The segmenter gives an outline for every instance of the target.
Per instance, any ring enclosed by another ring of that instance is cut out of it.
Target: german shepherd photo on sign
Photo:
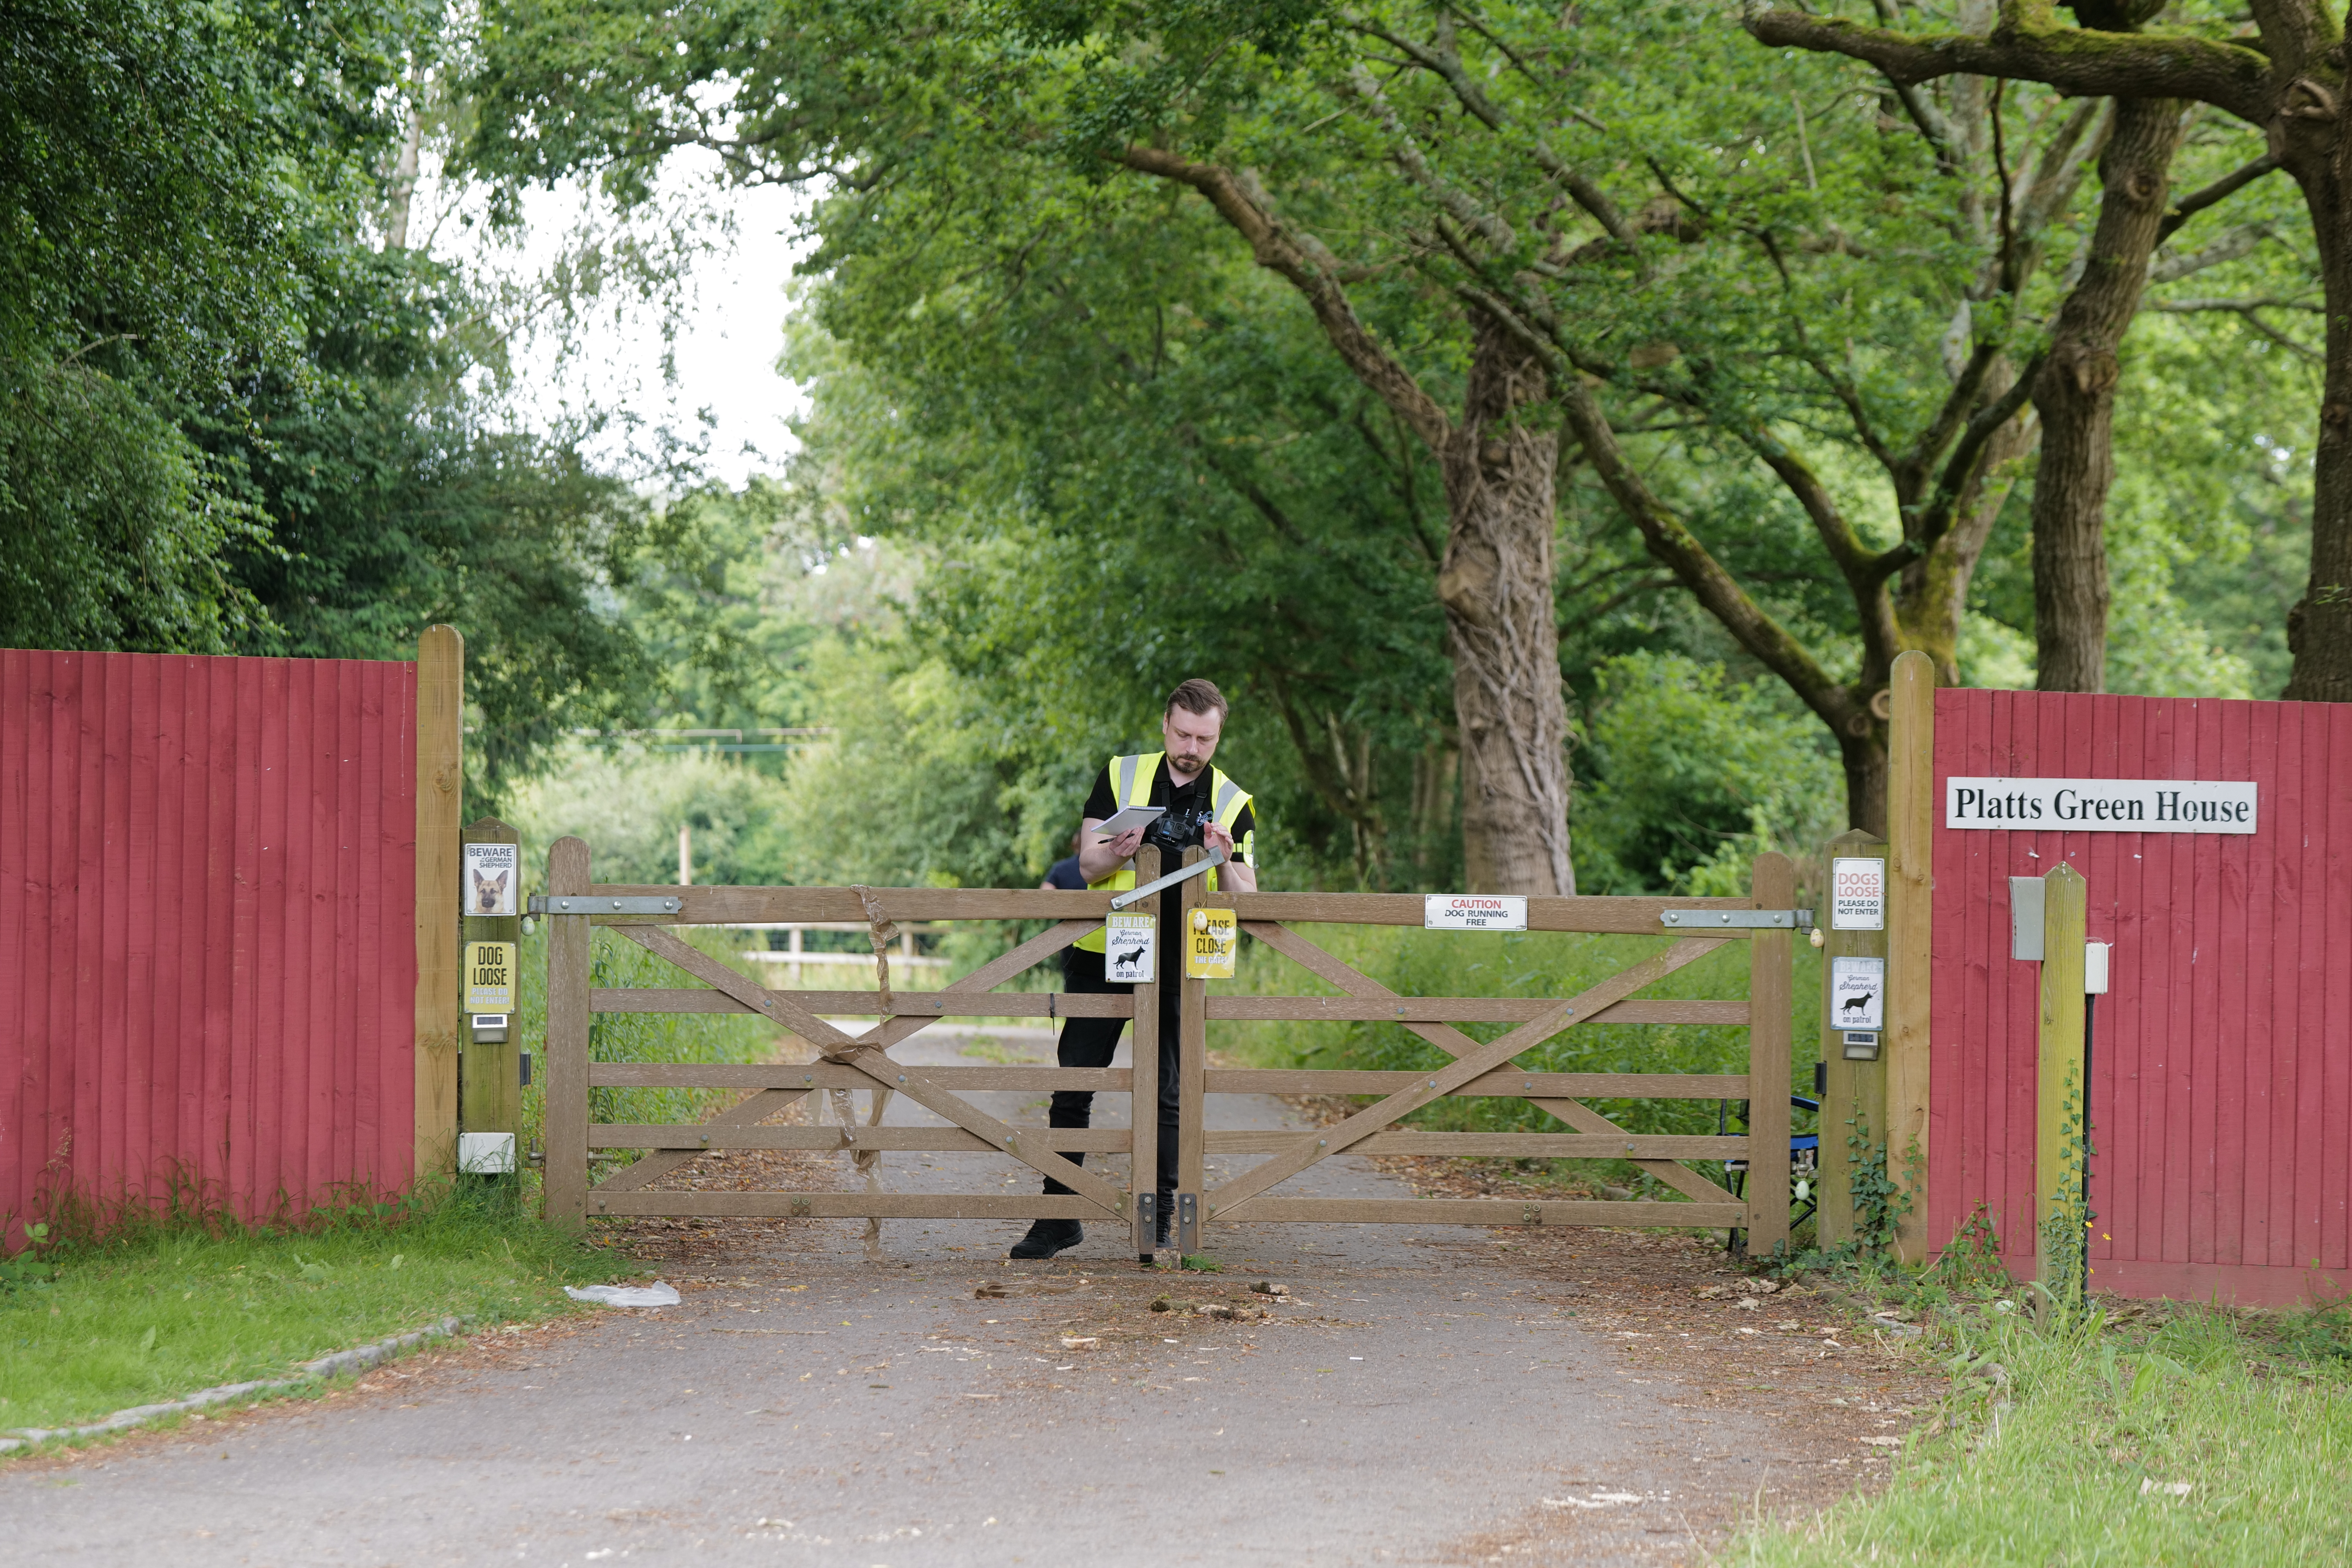
[[[469,917],[511,917],[518,913],[520,857],[518,846],[494,843],[467,843],[463,846],[463,869],[460,890],[462,913]]]

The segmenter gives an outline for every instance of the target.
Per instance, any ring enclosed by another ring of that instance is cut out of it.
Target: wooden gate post
[[[471,1134],[502,1135],[509,1139],[507,1169],[497,1173],[512,1180],[521,1169],[520,1152],[512,1147],[521,1130],[521,1034],[519,1018],[520,916],[484,914],[482,891],[461,874],[460,894],[466,912],[460,923],[460,1131],[469,1167],[480,1156]],[[461,854],[470,862],[475,844],[510,847],[511,871],[495,889],[495,903],[520,910],[522,903],[519,832],[498,819],[486,816],[467,826],[461,834]],[[499,979],[474,962],[476,943],[506,944],[505,997],[493,996]],[[483,1026],[481,1015],[503,1019],[503,1026]]]
[[[1936,810],[1934,764],[1935,666],[1930,657],[1915,649],[1896,657],[1892,672],[1888,800],[1888,967],[1887,1025],[1883,1047],[1886,1081],[1885,1132],[1890,1179],[1909,1200],[1897,1222],[1896,1252],[1903,1262],[1925,1262],[1941,1244],[1930,1241],[1927,1222],[1927,1162],[1929,1140],[1929,1047],[1933,889],[1932,858]]]
[[[1822,851],[1828,880],[1823,908],[1815,914],[1823,940],[1820,1045],[1824,1083],[1820,1114],[1819,1197],[1816,1214],[1818,1240],[1825,1247],[1854,1240],[1856,1229],[1852,1182],[1855,1159],[1847,1138],[1859,1131],[1872,1143],[1886,1141],[1885,1068],[1883,1031],[1878,1060],[1848,1059],[1832,1003],[1835,960],[1843,957],[1887,957],[1887,938],[1884,916],[1885,840],[1856,828],[1828,841]],[[1853,858],[1880,861],[1881,925],[1879,930],[1839,929],[1835,916],[1838,901],[1836,862]],[[1878,998],[1884,1014],[1886,997]]]
[[[1192,978],[1180,967],[1179,1142],[1175,1224],[1171,1234],[1181,1254],[1199,1251],[1201,1225],[1205,1218],[1204,1143],[1206,982]],[[1193,878],[1181,884],[1179,951],[1172,960],[1182,966],[1192,941],[1192,911],[1213,900],[1221,907],[1229,907],[1229,900],[1204,892],[1205,876]],[[1185,851],[1181,863],[1190,867],[1204,858],[1206,851],[1196,846]]]
[[[1179,959],[1158,942],[1158,913],[1163,894],[1154,894],[1134,906],[1134,911],[1153,919],[1154,952],[1153,980],[1138,984],[1133,991],[1134,1011],[1130,1030],[1130,1188],[1135,1245],[1139,1260],[1148,1261],[1155,1250],[1158,1218],[1156,1206],[1159,1121],[1159,1030],[1160,985],[1170,983],[1169,966]],[[1138,887],[1157,879],[1160,872],[1160,852],[1155,846],[1140,846],[1134,857]],[[1153,1205],[1141,1202],[1147,1192],[1156,1195]]]
[[[583,914],[549,916],[546,1024],[547,1079],[544,1099],[543,1215],[549,1222],[574,1230],[584,1228],[587,1204],[591,952],[590,918]],[[590,849],[583,840],[567,836],[551,846],[546,891],[551,899],[585,894],[593,884]]]
[[[2084,984],[2087,881],[2073,866],[2062,861],[2043,878],[2043,952],[2040,978],[2034,1220],[2035,1278],[2049,1285],[2066,1279],[2077,1268],[2082,1238],[2070,1219],[2079,1200],[2081,1170],[2069,1146],[2078,1118],[2070,1111],[2069,1098],[2077,1094],[2086,1121],[2089,1089],[2084,1071]],[[2066,1254],[2053,1252],[2058,1225],[2064,1225]]]
[[[417,666],[415,924],[417,982],[415,1010],[414,1181],[454,1176],[458,1120],[458,1007],[459,837],[463,789],[462,724],[464,700],[464,642],[456,627],[436,624],[419,637]]]
[[[1745,1194],[1748,1209],[1748,1226],[1749,1256],[1769,1257],[1788,1247],[1791,1199],[1790,1164],[1793,932],[1787,930],[1758,930],[1751,940],[1749,996],[1749,1152]],[[1786,856],[1769,852],[1754,859],[1750,894],[1758,908],[1785,910],[1793,907],[1796,890],[1793,864]]]

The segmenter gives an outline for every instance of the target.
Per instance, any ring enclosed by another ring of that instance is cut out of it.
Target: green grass
[[[1979,1303],[1958,1309],[1938,1331],[1956,1380],[1936,1422],[1906,1450],[1888,1490],[1837,1505],[1813,1521],[1755,1527],[1732,1545],[1724,1563],[1766,1565],[1885,1563],[1998,1565],[2316,1563],[2342,1560],[2352,1502],[2352,1320],[2344,1309],[2277,1316],[2160,1306],[2156,1328],[2120,1327],[2099,1313],[2063,1318],[2045,1329]]]
[[[308,1233],[134,1225],[110,1241],[53,1248],[54,1280],[0,1290],[0,1430],[89,1423],[126,1406],[176,1398],[210,1385],[291,1375],[297,1363],[457,1315],[485,1322],[537,1318],[573,1309],[561,1287],[632,1273],[626,1263],[538,1224],[458,1196],[425,1213],[368,1209],[324,1217]]]

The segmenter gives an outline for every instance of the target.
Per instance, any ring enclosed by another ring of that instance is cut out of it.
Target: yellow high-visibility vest
[[[1146,805],[1165,752],[1113,757],[1108,765],[1114,791],[1115,808]],[[1213,819],[1228,832],[1253,798],[1213,764],[1211,771]],[[1137,886],[1135,861],[1131,858],[1104,879],[1088,884],[1092,890],[1123,891]],[[1077,940],[1073,945],[1092,952],[1105,952],[1105,931],[1098,929]],[[1216,870],[1206,873],[1207,887],[1213,891],[1218,888]],[[1171,865],[1162,867],[1162,875],[1180,868]],[[1249,847],[1236,844],[1236,851],[1245,851]]]

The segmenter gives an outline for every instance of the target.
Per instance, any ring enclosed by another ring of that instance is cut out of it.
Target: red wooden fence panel
[[[2063,857],[2088,879],[2088,940],[2113,942],[2110,992],[2095,1001],[2092,1110],[2093,1289],[2284,1305],[2352,1279],[2352,706],[1950,689],[1937,692],[1928,1213],[1931,1239],[1941,1244],[1982,1205],[2012,1261],[2032,1256],[2039,965],[2011,959],[2008,876],[2043,875]],[[2249,780],[2257,784],[2257,832],[2249,836],[1953,829],[1943,826],[1948,778],[1957,776]]]
[[[250,1220],[407,1185],[414,1149],[415,668],[413,664],[0,650],[0,1246],[20,1244],[22,1222],[45,1215],[67,1189],[101,1205],[165,1199],[175,1184]]]

